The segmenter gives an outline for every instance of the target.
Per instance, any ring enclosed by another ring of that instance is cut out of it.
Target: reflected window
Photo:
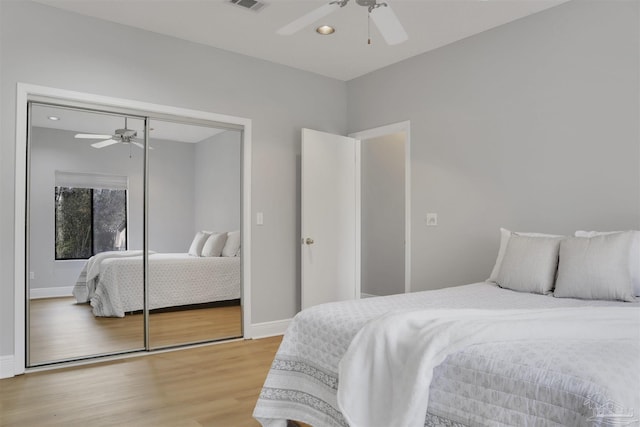
[[[99,175],[64,173],[56,172],[55,200],[55,260],[82,259],[87,259],[98,253],[108,251],[123,251],[127,249],[126,229],[127,225],[127,200],[126,177],[118,177]],[[57,185],[61,183],[67,183],[67,185]]]

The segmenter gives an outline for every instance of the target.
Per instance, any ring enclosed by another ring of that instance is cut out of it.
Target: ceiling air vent
[[[256,12],[257,12],[263,8],[266,4],[266,3],[255,0],[229,0],[229,4],[230,3],[239,7]]]

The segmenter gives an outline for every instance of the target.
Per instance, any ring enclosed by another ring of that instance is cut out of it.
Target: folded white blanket
[[[550,340],[596,340],[603,339],[640,340],[640,319],[638,310],[631,308],[579,308],[532,310],[426,310],[390,313],[370,322],[357,333],[339,365],[339,383],[337,397],[339,408],[351,427],[423,427],[428,404],[430,384],[434,368],[449,355],[474,344],[505,341]],[[620,395],[612,396],[623,407],[636,408],[638,390],[623,390]],[[628,373],[637,376],[638,372]]]

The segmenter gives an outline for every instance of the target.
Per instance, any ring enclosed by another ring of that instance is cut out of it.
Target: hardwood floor
[[[264,339],[234,342],[156,354],[97,364],[28,374],[0,381],[0,427],[60,426],[73,427],[127,426],[144,427],[195,427],[200,426],[223,427],[259,427],[251,415],[262,385],[282,337]]]
[[[242,336],[241,317],[242,317],[240,305],[235,306],[208,308],[160,313],[154,313],[150,315],[150,342],[152,348],[214,339],[222,339]]]
[[[143,348],[143,316],[139,314],[127,315],[123,318],[94,317],[89,304],[76,304],[74,298],[61,298],[38,299],[30,301],[30,346],[31,364],[39,364],[45,362]],[[228,338],[241,336],[241,306],[229,306],[227,307],[206,308],[150,314],[150,341],[152,348],[206,340]]]

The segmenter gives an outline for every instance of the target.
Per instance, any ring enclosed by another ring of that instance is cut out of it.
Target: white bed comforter
[[[640,408],[625,407],[626,403],[616,400],[617,390],[633,389],[640,393],[637,362],[640,352],[638,341],[568,339],[564,340],[545,339],[529,341],[525,335],[521,341],[491,342],[473,345],[449,355],[433,371],[433,377],[428,390],[428,407],[424,422],[426,426],[560,426],[610,425],[612,407],[618,407],[622,412],[635,411],[627,425],[636,425]],[[486,309],[491,310],[587,307],[595,311],[602,307],[626,307],[640,314],[639,304],[604,301],[585,301],[514,292],[485,282],[470,285],[431,291],[321,305],[303,311],[294,318],[287,331],[273,363],[253,414],[265,427],[286,426],[285,419],[293,419],[317,426],[327,427],[348,426],[337,402],[338,366],[355,336],[367,323],[392,311],[431,309]]]
[[[149,256],[149,308],[153,309],[236,299],[240,298],[240,257],[194,257],[187,254],[173,254],[157,253]],[[95,316],[123,317],[125,313],[143,309],[143,266],[142,257],[108,258],[101,262],[99,277],[95,292],[90,301]]]
[[[394,312],[372,321],[359,331],[351,343],[339,366],[338,405],[350,427],[422,427],[424,423],[433,371],[448,356],[476,344],[519,341],[527,340],[533,345],[540,340],[564,341],[575,340],[599,343],[603,340],[632,344],[638,340],[638,311],[631,308],[617,307],[579,308],[532,310],[427,310]],[[640,408],[638,383],[628,381],[616,385],[607,398],[619,404],[609,415],[617,417],[630,415],[622,408]],[[631,377],[640,379],[640,356],[635,370],[626,373]]]
[[[143,254],[143,250],[132,250],[128,251],[107,251],[99,253],[89,258],[85,264],[80,274],[72,292],[78,303],[84,303],[89,302],[94,295],[102,261],[111,258],[134,257],[134,256],[139,257]],[[150,251],[150,254],[155,253]]]

